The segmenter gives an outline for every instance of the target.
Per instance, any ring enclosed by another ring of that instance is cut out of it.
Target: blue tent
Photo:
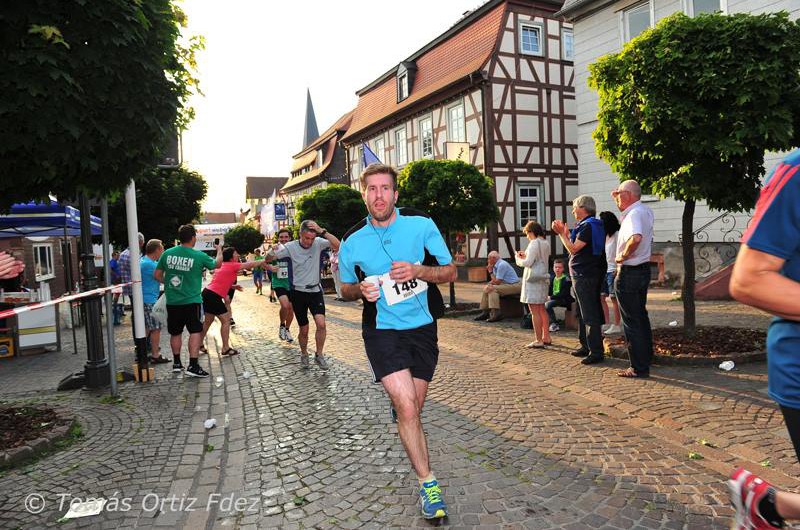
[[[56,237],[80,235],[80,211],[72,206],[63,205],[51,200],[50,204],[33,202],[29,203],[12,205],[10,214],[0,216],[0,238],[6,238],[26,236],[49,236]],[[101,235],[102,226],[101,219],[95,216],[91,216],[91,229],[92,235]]]

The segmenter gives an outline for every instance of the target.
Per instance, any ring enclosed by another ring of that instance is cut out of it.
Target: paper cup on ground
[[[366,276],[365,281],[366,281],[375,285],[378,289],[378,297],[379,299],[381,295],[380,290],[380,280],[378,275],[377,275]]]

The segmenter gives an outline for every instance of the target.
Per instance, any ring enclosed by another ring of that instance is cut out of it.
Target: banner
[[[197,237],[194,249],[202,251],[213,251],[214,247],[213,243],[215,238],[220,238],[220,245],[224,245],[224,234],[229,230],[238,225],[235,223],[222,223],[218,224],[203,224],[193,225],[196,231]]]
[[[286,221],[286,204],[281,202],[274,205],[275,215],[275,221]]]

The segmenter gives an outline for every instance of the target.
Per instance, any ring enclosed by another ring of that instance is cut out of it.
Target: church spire
[[[307,89],[307,101],[303,141],[303,148],[306,147],[319,137],[319,134],[309,89]]]

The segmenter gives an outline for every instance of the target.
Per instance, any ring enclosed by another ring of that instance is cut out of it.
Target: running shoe
[[[759,510],[760,503],[773,487],[770,483],[740,467],[734,471],[727,484],[730,491],[731,502],[736,511],[735,518],[735,530],[761,530],[779,528],[783,528],[784,524],[783,518],[772,522],[766,520]]]
[[[446,506],[442,498],[442,492],[437,480],[435,479],[429,482],[423,483],[419,491],[422,515],[426,519],[430,519],[443,518],[447,516],[447,511]]]
[[[150,356],[149,359],[150,363],[155,364],[162,364],[167,363],[170,361],[163,356],[155,357]]]
[[[310,365],[309,360],[309,355],[305,353],[301,353],[300,358],[300,363],[303,369],[308,369]]]
[[[559,326],[557,323],[552,323],[551,325],[550,323],[549,330],[551,332],[556,332],[560,331],[560,327]]]
[[[198,365],[191,365],[185,370],[185,374],[189,376],[201,378],[209,376],[208,372],[201,368],[198,363]]]
[[[315,354],[315,360],[316,364],[323,370],[326,371],[330,368],[325,357],[321,354],[317,354],[316,356]]]
[[[287,342],[291,343],[293,342],[293,338],[291,334],[289,329],[284,327],[284,338]]]
[[[177,373],[183,372],[184,368],[180,360],[177,361],[174,361],[173,364],[172,372]]]
[[[236,324],[233,318],[230,318],[230,326],[235,328]]]
[[[279,330],[279,338],[282,340],[287,340],[285,332],[286,332],[286,329],[284,325],[280,325]]]

